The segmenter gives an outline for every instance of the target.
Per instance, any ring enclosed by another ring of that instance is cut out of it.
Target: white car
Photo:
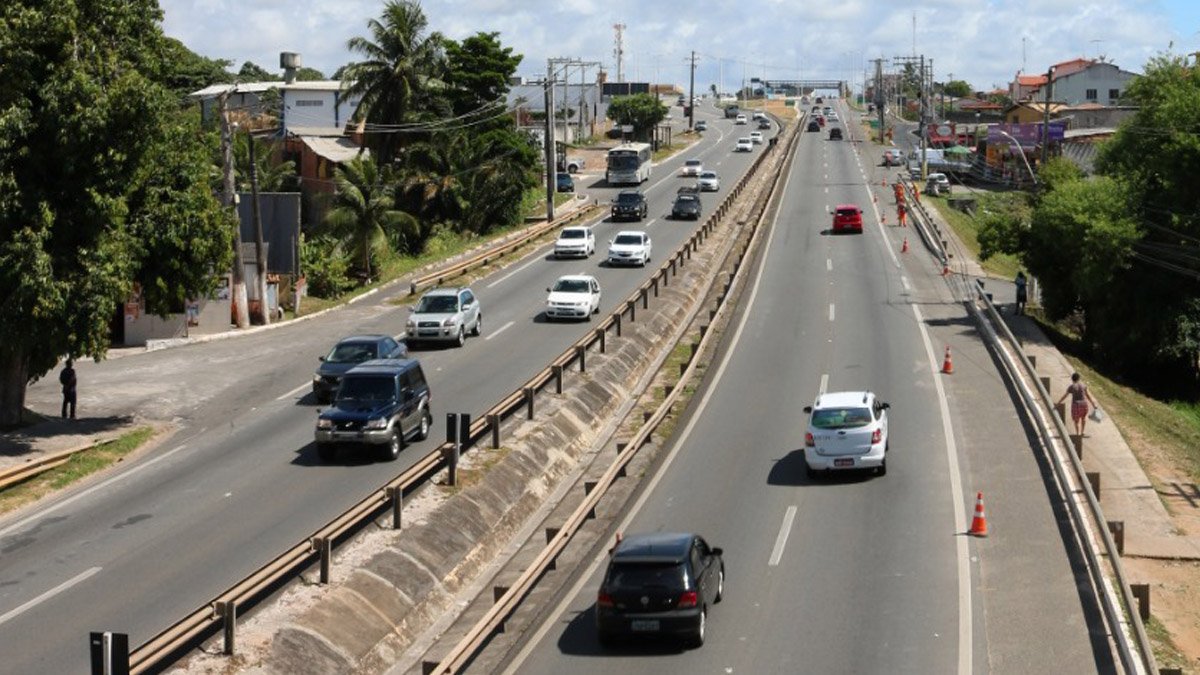
[[[738,114],[735,118],[735,125],[743,125],[747,124],[747,117],[743,114]]]
[[[761,111],[754,111],[752,115],[752,119],[756,121],[762,119],[766,119],[766,114]]]
[[[712,171],[705,171],[700,174],[698,181],[698,185],[701,191],[719,191],[720,181],[718,174]]]
[[[645,231],[620,231],[613,240],[610,240],[607,259],[609,266],[629,264],[635,264],[639,266],[644,266],[651,260],[652,252],[652,240]]]
[[[750,138],[753,144],[762,144],[764,141],[764,137],[762,131],[754,131],[750,133]]]
[[[584,319],[590,321],[592,315],[599,312],[601,297],[601,290],[598,282],[593,276],[579,274],[560,277],[553,286],[547,289],[548,294],[545,315],[545,319]]]
[[[590,227],[564,227],[560,232],[559,236],[554,245],[554,254],[556,258],[573,257],[590,257],[595,251],[595,237]]]
[[[888,403],[880,401],[871,391],[851,391],[820,394],[813,405],[803,408],[809,415],[804,452],[807,474],[813,478],[820,472],[839,470],[870,469],[881,475],[886,474],[886,455],[888,448]]]
[[[687,159],[684,164],[681,175],[686,176],[698,176],[702,173],[703,169],[702,161],[699,159]]]
[[[734,151],[737,152],[749,152],[753,151],[753,141],[748,137],[744,137],[737,139]]]

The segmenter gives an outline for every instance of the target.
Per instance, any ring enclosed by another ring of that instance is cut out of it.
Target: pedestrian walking
[[[1022,270],[1018,272],[1014,281],[1015,287],[1015,295],[1016,299],[1015,314],[1020,315],[1025,313],[1026,302],[1027,298],[1027,280]]]
[[[1077,435],[1082,438],[1083,436],[1089,410],[1088,405],[1089,400],[1092,406],[1098,407],[1086,385],[1081,382],[1081,377],[1077,372],[1072,374],[1071,379],[1072,384],[1068,385],[1065,394],[1057,401],[1060,405],[1069,395],[1071,399],[1071,416]]]
[[[70,419],[75,419],[76,415],[76,390],[77,380],[76,373],[73,367],[73,359],[68,359],[65,366],[61,372],[59,378],[62,389],[63,400],[61,412],[61,417],[65,419],[68,418],[68,411]]]

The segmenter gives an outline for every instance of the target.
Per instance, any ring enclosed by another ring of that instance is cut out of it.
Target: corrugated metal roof
[[[349,161],[360,154],[369,155],[369,150],[356,145],[351,139],[344,137],[335,138],[308,136],[300,136],[300,140],[316,154],[328,160],[339,164]]]
[[[216,84],[191,93],[190,96],[198,98],[211,98],[227,91],[234,93],[261,93],[273,88],[297,91],[337,91],[345,89],[341,80],[324,80],[322,81],[299,81],[289,84],[281,81],[273,82],[258,82],[227,84]]]

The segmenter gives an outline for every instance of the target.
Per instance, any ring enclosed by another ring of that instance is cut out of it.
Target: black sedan
[[[312,390],[317,402],[329,402],[340,385],[342,376],[353,367],[366,361],[378,359],[393,359],[406,358],[408,351],[406,344],[398,341],[387,335],[374,334],[352,336],[341,339],[326,356],[320,357],[321,364],[316,371],[312,380]]]
[[[597,595],[596,618],[599,643],[606,647],[615,645],[618,636],[672,636],[681,638],[694,647],[702,646],[705,638],[707,612],[711,606],[722,600],[725,572],[721,548],[710,547],[701,536],[689,533],[648,533],[628,536],[613,549],[606,573]]]

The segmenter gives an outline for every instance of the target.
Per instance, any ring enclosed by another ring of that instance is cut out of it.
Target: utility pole
[[[225,208],[232,210],[235,222],[233,244],[235,254],[233,263],[231,297],[235,312],[235,323],[238,328],[247,328],[250,324],[242,258],[242,243],[240,219],[236,210],[236,187],[234,173],[233,145],[232,130],[228,114],[227,101],[230,92],[227,90],[218,97],[220,112],[220,135],[223,163],[223,186],[222,203]]]
[[[928,137],[927,118],[926,69],[925,58],[923,54],[920,57],[920,85],[919,134],[921,146],[921,180],[925,180],[927,176],[927,135]],[[914,46],[915,44],[915,11],[914,13]]]
[[[621,23],[613,24],[613,27],[615,36],[614,55],[617,71],[617,82],[624,82],[623,69],[623,57],[624,53],[623,44],[623,35],[626,25]]]
[[[548,221],[553,221],[555,217],[555,209],[554,198],[556,193],[557,177],[556,144],[554,136],[555,125],[553,120],[554,110],[554,79],[553,60],[547,60],[547,73],[544,85],[545,108],[546,112],[545,131],[545,161],[547,181],[546,186],[547,217]]]
[[[268,306],[267,289],[267,262],[265,252],[264,240],[259,201],[258,178],[256,159],[256,145],[253,134],[248,130],[247,137],[249,148],[249,156],[252,199],[252,218],[255,230],[255,242],[257,277],[256,282],[259,299],[259,306],[258,319],[262,325],[270,324],[270,311]],[[369,266],[367,271],[369,276]]]
[[[688,120],[689,130],[694,129],[695,103],[695,96],[694,92],[696,61],[696,55],[694,49],[691,53],[690,76],[688,110],[689,111]]]
[[[1044,121],[1042,137],[1041,160],[1041,165],[1044,166],[1048,158],[1049,132],[1050,111],[1051,93],[1055,69],[1052,65],[1047,72],[1047,79],[1044,100]]]
[[[883,88],[883,71],[882,69],[883,59],[878,57],[875,61],[875,85],[874,100],[879,123],[879,137],[881,144],[885,139],[886,127],[885,110],[886,98]]]

